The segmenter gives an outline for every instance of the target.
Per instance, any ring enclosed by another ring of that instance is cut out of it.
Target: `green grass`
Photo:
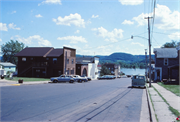
[[[155,90],[164,101],[169,107],[169,109],[175,116],[179,116],[180,114],[178,111],[178,110],[175,109],[169,105],[169,104],[163,96],[159,93],[157,89],[153,86],[153,87]]]
[[[150,92],[148,88],[148,85],[146,83],[146,87],[148,91],[148,92],[152,105],[154,111],[155,111],[154,104],[152,100],[152,98]],[[155,112],[155,115],[157,122],[159,122],[158,117],[157,119],[157,114]]]
[[[14,78],[10,81],[18,81],[19,79],[23,79],[23,82],[27,82],[32,81],[30,82],[37,81],[50,81],[50,79],[48,78],[38,78],[24,77],[12,77]],[[11,80],[9,78],[5,78],[7,80]]]
[[[170,91],[178,96],[180,96],[180,85],[165,85],[161,82],[159,82],[157,83],[166,89]]]

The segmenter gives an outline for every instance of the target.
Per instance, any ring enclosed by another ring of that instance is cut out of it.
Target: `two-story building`
[[[154,48],[155,60],[154,77],[154,81],[159,81],[157,80],[161,81],[163,79],[177,79],[175,80],[179,79],[179,63],[178,52],[176,48]]]
[[[99,77],[98,69],[99,57],[86,57],[82,56],[84,57],[76,57],[76,74],[81,76],[84,75],[92,78],[93,79],[97,79],[98,75]]]
[[[66,47],[54,49],[53,47],[27,47],[15,55],[17,58],[18,56],[18,76],[25,77],[56,77],[61,75],[62,74],[68,74],[75,75],[76,73],[76,49]]]
[[[115,76],[120,75],[120,65],[119,65],[112,63],[105,63],[104,66],[105,66],[110,70],[111,74],[115,75],[117,75]]]

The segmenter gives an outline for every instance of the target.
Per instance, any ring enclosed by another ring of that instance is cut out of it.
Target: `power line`
[[[171,34],[159,32],[153,32],[155,33],[167,35],[171,35]],[[180,36],[180,35],[176,35],[176,36]]]
[[[101,45],[101,46],[105,46],[117,43],[125,41],[130,39],[130,37],[128,38],[126,38],[120,41],[108,43],[108,44]],[[95,49],[99,47],[100,46],[95,46],[97,47],[87,48],[89,49],[85,49],[83,50]],[[136,35],[134,36],[143,35],[141,34],[147,33],[147,31]]]

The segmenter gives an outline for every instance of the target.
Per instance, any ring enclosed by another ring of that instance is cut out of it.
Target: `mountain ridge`
[[[132,63],[136,62],[140,62],[145,61],[145,55],[133,55],[128,53],[116,52],[114,53],[113,53],[109,55],[104,55],[106,56],[102,55],[97,55],[95,56],[99,57],[100,63],[104,63],[107,62],[111,63],[112,61],[112,63],[121,62]],[[90,55],[83,55],[77,54],[76,57],[84,57],[82,56],[89,57],[94,57]],[[155,57],[155,55],[151,55],[152,59],[156,58]],[[149,56],[147,54],[147,60]]]

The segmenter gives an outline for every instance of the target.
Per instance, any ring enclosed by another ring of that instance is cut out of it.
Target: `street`
[[[95,80],[83,83],[72,83],[74,84],[66,83],[53,83],[45,84],[29,85],[11,86],[1,87],[1,121],[83,121],[102,121],[135,122],[139,122],[140,120],[142,100],[143,88],[131,88],[131,78],[121,78],[120,79],[106,80]]]

